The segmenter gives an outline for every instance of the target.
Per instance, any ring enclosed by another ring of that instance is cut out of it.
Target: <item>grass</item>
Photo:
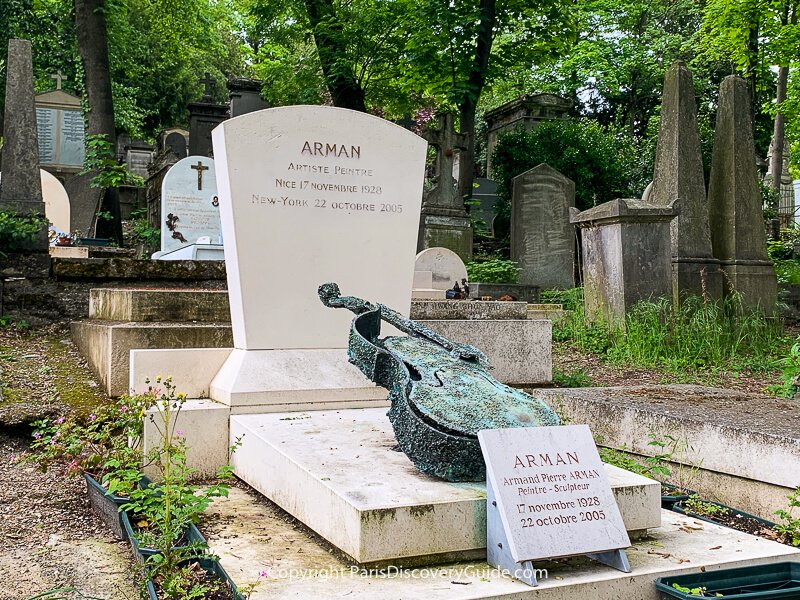
[[[767,371],[779,368],[791,345],[790,339],[785,335],[781,320],[743,307],[740,298],[735,296],[721,301],[705,301],[699,297],[686,297],[676,309],[668,299],[640,303],[634,306],[626,317],[624,328],[612,329],[602,322],[589,323],[586,319],[579,290],[570,290],[562,294],[560,301],[573,310],[553,326],[553,339],[567,342],[580,349],[604,356],[607,362],[622,364],[648,369],[657,368],[689,378],[694,371]]]

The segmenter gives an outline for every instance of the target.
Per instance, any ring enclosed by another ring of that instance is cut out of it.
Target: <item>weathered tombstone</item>
[[[767,255],[765,231],[762,214],[762,203],[758,184],[749,97],[746,81],[737,76],[728,76],[723,80],[720,89],[709,190],[711,233],[714,256],[720,261],[726,280],[723,287],[725,294],[739,293],[745,306],[758,306],[767,311],[773,311],[776,302],[777,284],[774,268]]]
[[[543,121],[564,119],[568,118],[573,105],[572,100],[552,94],[540,93],[521,96],[517,99],[485,113],[484,119],[487,125],[487,174],[488,178],[493,178],[492,155],[499,135],[521,126],[526,130],[530,130]]]
[[[70,232],[70,204],[69,197],[64,187],[58,179],[47,171],[40,169],[40,180],[44,205],[44,214],[50,224],[49,229],[52,235],[68,235]],[[0,172],[0,185],[2,185],[2,172]]]
[[[227,404],[290,404],[322,402],[370,402],[386,396],[363,380],[361,373],[346,360],[350,318],[345,311],[331,311],[318,302],[317,286],[334,280],[351,293],[389,305],[409,315],[416,240],[427,143],[413,133],[377,117],[343,109],[320,106],[291,106],[263,110],[223,122],[213,133],[234,342],[234,350],[210,385],[211,398]]]
[[[37,95],[35,99],[40,163],[44,169],[60,173],[77,173],[82,169],[85,156],[85,126],[80,98],[67,93],[61,89],[62,82],[65,78],[59,73],[51,77],[56,80],[56,89]]]
[[[415,272],[431,272],[431,289],[444,290],[452,289],[457,281],[460,286],[462,279],[467,279],[467,273],[464,263],[456,253],[446,248],[429,248],[417,254],[414,267]]]
[[[164,146],[172,151],[179,160],[187,157],[187,142],[186,137],[183,133],[176,131],[172,131],[165,136],[164,141]]]
[[[677,199],[681,202],[681,213],[671,222],[672,284],[673,300],[677,303],[682,295],[689,294],[717,298],[722,297],[722,275],[712,251],[709,217],[697,120],[697,112],[692,75],[682,61],[677,61],[666,71],[665,78],[653,182],[644,200],[660,206],[667,206]]]
[[[223,260],[219,204],[214,160],[204,157],[190,156],[174,164],[163,179],[161,197],[161,251],[152,256],[164,260],[193,259]]]
[[[230,78],[227,83],[230,101],[230,117],[232,118],[255,111],[265,109],[269,107],[268,103],[262,99],[260,93],[263,86],[263,82],[255,79],[241,78]]]
[[[582,229],[584,300],[587,318],[606,322],[613,326],[623,325],[626,312],[639,301],[671,296],[670,222],[679,211],[678,200],[671,206],[659,206],[632,199],[617,199],[581,212],[573,207],[571,222]]]
[[[513,189],[511,219],[511,259],[517,262],[520,268],[519,283],[538,286],[543,289],[557,288],[568,289],[574,286],[575,237],[574,228],[570,221],[570,209],[575,207],[575,183],[545,163],[541,164],[512,179]]]
[[[438,129],[428,129],[424,134],[425,139],[436,149],[436,185],[423,197],[417,250],[421,251],[427,248],[442,247],[451,249],[464,260],[470,260],[472,256],[472,232],[471,223],[465,209],[463,199],[459,196],[456,181],[453,176],[455,153],[466,148],[467,141],[465,135],[455,133],[453,126],[453,115],[449,113],[439,114],[437,119]]]
[[[34,105],[34,95],[31,42],[27,40],[11,39],[8,44],[7,75],[4,122],[4,144],[0,169],[4,174],[3,180],[0,186],[0,208],[22,215],[34,213],[44,216],[45,208],[42,196],[41,181],[39,171],[39,158],[36,116]],[[40,246],[46,246],[46,237],[41,235]]]
[[[495,209],[498,199],[496,182],[485,178],[476,178],[474,181],[474,187],[472,195],[472,200],[478,203],[471,208],[471,214],[485,224],[486,234],[492,236],[494,235],[493,228],[493,222],[496,215]]]
[[[193,156],[212,157],[213,153],[211,134],[213,129],[227,118],[229,109],[227,105],[213,103],[212,88],[213,81],[210,77],[209,73],[205,73],[205,78],[198,80],[206,86],[202,101],[188,104],[190,121],[189,132],[189,155]]]

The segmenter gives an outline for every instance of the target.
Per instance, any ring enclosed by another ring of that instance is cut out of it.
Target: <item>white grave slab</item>
[[[467,278],[467,272],[464,263],[456,253],[446,248],[435,247],[424,250],[416,255],[415,266],[415,271],[430,271],[432,275],[432,288],[442,290],[452,289],[456,281],[461,285],[461,280]]]
[[[190,156],[177,162],[167,173],[162,183],[161,198],[161,252],[154,254],[152,258],[159,258],[164,254],[201,242],[222,245],[222,239],[215,167],[213,158],[198,156]]]
[[[358,371],[344,359],[347,345],[352,312],[323,307],[316,292],[321,283],[337,282],[343,293],[383,303],[408,316],[409,312],[427,143],[423,139],[401,127],[374,116],[338,108],[315,106],[290,106],[254,112],[225,121],[212,132],[217,165],[220,204],[235,350],[212,384],[212,397],[233,405],[241,392],[253,403],[254,381],[267,395],[277,390],[283,398],[297,391],[296,381],[286,388],[284,375],[262,370],[261,363],[280,364],[282,359],[268,358],[263,353],[303,350],[306,357],[295,365],[313,367],[304,384],[308,390],[337,388],[340,377],[348,387]],[[375,400],[386,396],[358,374]],[[323,376],[326,381],[309,381]]]
[[[630,541],[589,428],[585,425],[487,430],[478,433],[487,467],[487,484],[492,485],[512,557],[517,563],[582,554],[597,553],[629,547]]]

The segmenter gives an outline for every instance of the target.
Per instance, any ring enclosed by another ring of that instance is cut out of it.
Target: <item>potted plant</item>
[[[762,565],[665,577],[656,580],[656,587],[662,600],[682,599],[689,600],[701,597],[721,597],[737,600],[757,599],[764,600],[779,600],[800,599],[800,563],[785,562]]]

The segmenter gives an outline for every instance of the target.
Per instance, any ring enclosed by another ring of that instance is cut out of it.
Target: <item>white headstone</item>
[[[316,294],[320,284],[337,281],[343,293],[387,304],[405,314],[409,312],[426,145],[421,138],[381,118],[343,109],[315,106],[292,106],[258,111],[225,121],[213,131],[214,153],[217,161],[220,204],[235,348],[249,349],[346,348],[352,312],[324,307]]]
[[[161,200],[161,252],[170,252],[198,242],[198,238],[209,238],[213,244],[222,244],[218,193],[214,160],[203,156],[189,156],[175,163],[166,174],[162,183]]]
[[[430,271],[432,275],[432,288],[440,290],[453,289],[455,281],[461,285],[461,280],[467,278],[467,272],[464,263],[456,253],[446,248],[435,247],[424,250],[417,254],[414,267],[416,271]]]
[[[585,425],[486,430],[478,433],[487,468],[487,485],[493,486],[498,507],[514,560],[518,562],[609,551],[629,547],[630,541],[589,428]]]
[[[68,235],[70,232],[70,206],[69,197],[64,187],[56,177],[47,171],[40,169],[40,176],[43,200],[45,205],[45,215],[50,223],[50,230],[59,235]]]

